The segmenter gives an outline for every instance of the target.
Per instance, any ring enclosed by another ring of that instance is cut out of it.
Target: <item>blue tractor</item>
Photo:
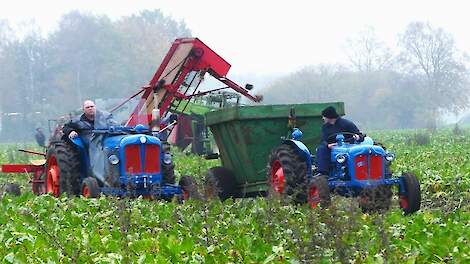
[[[335,193],[347,197],[359,197],[359,205],[364,212],[387,210],[391,205],[393,192],[392,187],[397,185],[400,206],[405,214],[410,214],[420,210],[421,196],[419,181],[416,176],[410,173],[405,173],[401,176],[397,177],[391,174],[390,166],[395,157],[393,153],[387,151],[380,144],[375,144],[370,137],[365,137],[363,142],[346,141],[344,136],[347,132],[339,133],[335,135],[337,145],[331,150],[330,169],[329,175],[317,175],[315,166],[313,164],[314,158],[307,147],[300,140],[303,134],[298,128],[294,128],[289,139],[284,139],[281,145],[274,149],[269,158],[267,170],[269,182],[274,193],[291,197],[297,203],[308,203],[312,207],[322,206],[327,208],[331,202],[331,194]]]
[[[106,195],[135,197],[140,196],[158,199],[169,199],[173,197],[188,198],[191,190],[195,189],[195,184],[192,178],[188,176],[182,177],[179,185],[175,185],[174,166],[169,145],[161,141],[157,135],[152,135],[151,131],[144,125],[139,124],[133,127],[119,126],[113,126],[93,130],[93,135],[89,144],[84,144],[85,140],[79,137],[70,140],[53,142],[47,152],[45,174],[45,192],[57,196],[64,192],[73,195],[82,195],[86,197],[96,197],[102,193]]]

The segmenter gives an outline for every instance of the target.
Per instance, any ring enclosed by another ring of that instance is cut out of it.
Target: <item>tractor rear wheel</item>
[[[20,196],[21,194],[20,186],[18,184],[10,183],[6,183],[2,188],[2,192],[0,192],[1,193],[6,193],[13,196]]]
[[[74,147],[62,141],[61,142],[57,142],[50,147],[47,152],[46,163],[46,168],[45,179],[46,191],[56,197],[63,193],[66,193],[70,195],[78,195],[80,192],[80,161],[79,152]]]
[[[401,177],[404,186],[404,190],[400,190],[400,206],[406,216],[417,211],[420,209],[421,199],[421,193],[419,181],[415,175],[411,173],[406,173]]]
[[[319,204],[322,208],[326,208],[330,206],[331,202],[330,190],[329,189],[327,176],[325,175],[320,175],[322,176],[317,176],[313,178],[310,182],[308,186],[308,202],[311,208],[316,208]]]
[[[183,175],[179,181],[179,184],[182,189],[183,193],[183,200],[196,199],[200,199],[201,197],[198,191],[197,185],[193,177],[185,175],[184,177]]]
[[[271,188],[270,192],[282,197],[287,196],[291,197],[295,203],[307,203],[307,184],[306,180],[307,172],[307,165],[305,159],[296,151],[294,146],[283,144],[273,150],[270,155],[267,167],[267,173],[268,183]]]
[[[222,167],[213,167],[208,170],[205,180],[205,194],[207,198],[213,198],[217,197],[223,201],[229,198],[236,197],[236,182],[234,173],[230,170],[226,168]]]
[[[84,179],[81,186],[81,193],[84,197],[89,198],[96,198],[99,196],[100,192],[100,188],[96,179],[92,177],[88,177]]]

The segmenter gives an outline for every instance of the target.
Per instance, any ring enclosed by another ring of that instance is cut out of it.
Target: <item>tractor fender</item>
[[[80,151],[83,151],[85,148],[84,144],[81,138],[80,137],[76,137],[72,139],[70,139],[70,142],[72,142],[72,144],[79,148]]]
[[[310,179],[312,176],[312,157],[310,152],[308,148],[305,144],[300,141],[292,139],[285,139],[282,144],[287,144],[292,146],[296,148],[299,154],[305,158],[307,165],[307,179]]]

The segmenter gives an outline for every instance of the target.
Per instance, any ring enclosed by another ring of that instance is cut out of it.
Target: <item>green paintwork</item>
[[[302,141],[312,152],[320,141],[321,128],[322,124],[321,111],[328,106],[335,106],[339,115],[344,115],[344,103],[340,102],[327,103],[248,106],[233,107],[213,111],[206,113],[205,118],[206,123],[210,128],[216,141],[223,166],[231,170],[235,173],[242,195],[253,193],[266,190],[266,167],[269,155],[272,149],[281,143],[281,137],[286,137],[288,133],[288,118],[291,107],[295,109],[296,121],[296,127],[300,128],[303,133]]]

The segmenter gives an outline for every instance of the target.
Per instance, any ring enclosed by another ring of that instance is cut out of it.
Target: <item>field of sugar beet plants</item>
[[[152,201],[141,199],[130,200],[105,197],[94,199],[42,196],[35,196],[29,190],[27,175],[4,174],[0,176],[0,183],[16,182],[21,185],[23,194],[17,198],[5,194],[0,202],[0,261],[4,263],[285,263],[470,263],[470,154],[470,130],[464,130],[458,134],[449,129],[439,131],[431,135],[426,132],[408,131],[374,132],[369,135],[386,145],[397,157],[392,169],[397,174],[409,171],[414,173],[420,178],[422,193],[422,206],[420,211],[410,216],[403,216],[396,199],[391,210],[381,214],[363,214],[354,200],[334,196],[333,206],[324,210],[286,204],[278,200],[262,198],[219,201],[190,201],[180,204],[174,202]],[[186,174],[195,175],[201,182],[208,168],[217,165],[217,161],[206,161],[199,157],[186,155],[176,152],[177,175]],[[17,145],[1,145],[0,163],[28,162],[28,156],[15,151]]]

